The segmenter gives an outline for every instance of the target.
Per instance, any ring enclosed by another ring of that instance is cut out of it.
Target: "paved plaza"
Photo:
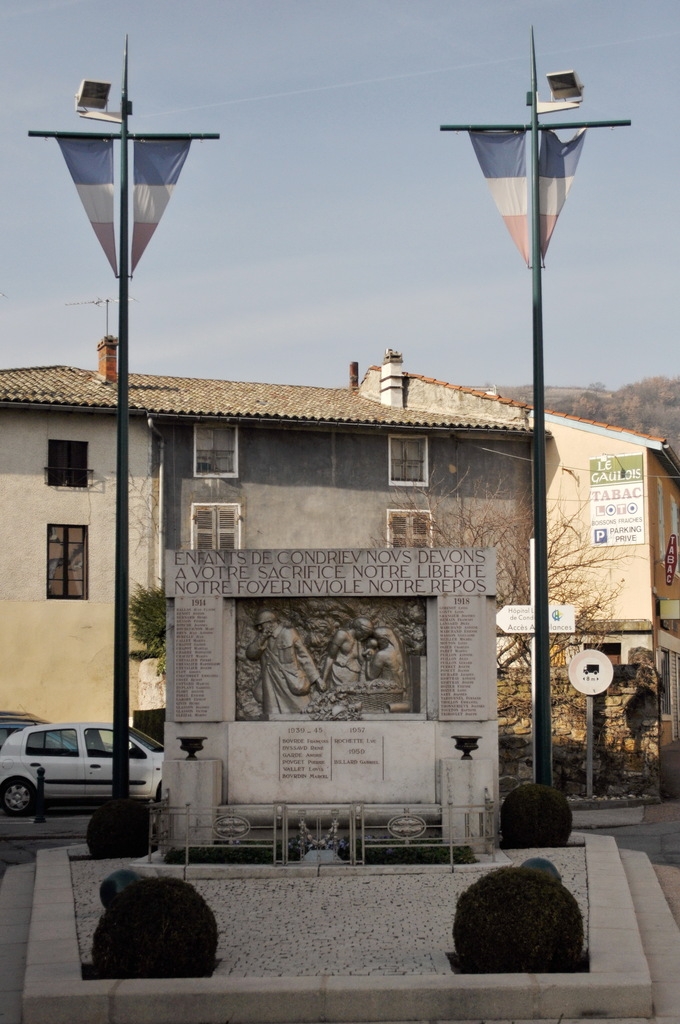
[[[301,981],[322,971],[330,980],[334,974],[355,975],[356,982],[377,983],[401,975],[443,979],[451,970],[444,952],[450,949],[451,905],[461,875],[438,875],[300,880],[261,879],[248,886],[206,880],[195,883],[199,889],[221,886],[226,897],[220,923],[220,972],[245,981],[296,975]],[[83,843],[88,816],[76,815],[65,818],[50,815],[46,824],[0,818],[0,863],[10,871],[0,892],[0,1024],[21,1024],[21,1003],[26,944],[33,905],[34,854],[38,849]],[[680,916],[680,800],[656,806],[601,809],[575,812],[575,828],[587,833],[615,835],[620,848],[647,853],[677,921]],[[623,853],[623,866],[639,888],[638,903],[649,906],[649,922],[638,912],[638,922],[652,974],[656,1019],[680,1021],[680,937],[669,913],[665,926],[659,908],[649,899],[651,867],[641,853]],[[85,922],[89,913],[91,931],[100,912],[95,900],[78,912]],[[50,907],[49,903],[39,911],[47,929],[59,906]],[[358,933],[353,921],[371,922]],[[33,976],[42,969],[34,963]],[[561,851],[552,851],[556,861]]]
[[[457,897],[490,868],[471,865],[453,872],[444,869],[435,873],[363,874],[306,877],[195,879],[191,882],[216,914],[219,933],[217,974],[245,977],[412,975],[451,974],[451,965],[446,953],[453,950],[452,925]],[[111,871],[128,864],[122,861],[71,861],[81,959],[89,960],[93,934],[102,911],[98,896],[99,884]],[[533,855],[549,856],[579,903],[587,930],[588,913],[585,850],[583,846],[549,851],[528,850],[513,854],[516,864]]]

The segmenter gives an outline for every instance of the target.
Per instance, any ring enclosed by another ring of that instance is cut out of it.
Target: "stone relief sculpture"
[[[281,715],[304,714],[315,720],[356,720],[365,716],[390,715],[418,710],[412,667],[418,676],[419,659],[425,652],[425,602],[399,599],[275,599],[265,605],[256,601],[238,601],[237,610],[236,718],[240,720],[267,719]]]
[[[366,670],[367,688],[383,694],[389,701],[389,711],[394,712],[409,710],[406,691],[406,664],[401,641],[394,631],[387,627],[377,626],[373,633],[374,646],[366,650]]]
[[[264,609],[258,615],[255,624],[257,636],[248,646],[245,653],[248,659],[260,662],[260,686],[254,697],[260,700],[265,715],[304,711],[310,700],[310,691],[313,686],[325,689],[313,660],[296,629],[283,625],[275,611]]]
[[[337,630],[328,646],[323,673],[323,681],[330,684],[333,689],[342,689],[349,685],[357,683],[364,677],[365,658],[363,643],[368,640],[374,628],[371,620],[365,617],[359,617],[351,622],[345,627]]]

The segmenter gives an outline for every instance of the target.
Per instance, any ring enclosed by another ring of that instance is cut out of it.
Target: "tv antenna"
[[[67,306],[91,304],[99,306],[105,304],[106,310],[106,329],[105,334],[109,336],[109,304],[112,302],[117,303],[119,300],[115,298],[101,298],[99,297],[93,300],[87,300],[65,303]],[[131,296],[128,296],[129,300],[134,302],[138,301]]]

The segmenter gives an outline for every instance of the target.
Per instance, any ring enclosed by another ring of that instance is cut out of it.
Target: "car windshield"
[[[164,749],[163,745],[159,743],[154,739],[134,728],[130,728],[130,735],[134,737],[139,744],[149,750],[156,752],[162,752]]]

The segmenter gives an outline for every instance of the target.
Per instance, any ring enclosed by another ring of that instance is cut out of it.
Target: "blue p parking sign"
[[[607,528],[594,528],[594,534],[593,543],[597,545],[598,544],[607,544],[608,536],[608,532]]]

